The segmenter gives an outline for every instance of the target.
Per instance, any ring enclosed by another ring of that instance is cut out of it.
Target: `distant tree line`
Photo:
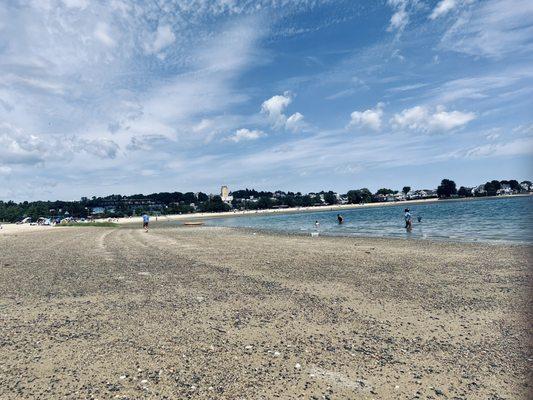
[[[462,186],[458,189],[456,189],[456,185],[454,181],[447,179],[443,179],[437,189],[438,197],[445,198],[457,196],[458,197],[476,197],[493,196],[497,195],[500,190],[505,189],[511,193],[516,193],[525,192],[531,190],[532,185],[531,181],[526,180],[519,183],[517,180],[493,180],[473,188],[469,188]]]
[[[217,212],[234,210],[254,210],[274,208],[301,207],[309,207],[321,205],[332,205],[340,203],[357,204],[381,201],[385,198],[403,195],[408,198],[411,186],[404,186],[401,192],[386,188],[380,188],[374,194],[367,188],[349,190],[346,194],[340,195],[332,191],[326,191],[304,194],[300,192],[266,191],[258,191],[254,189],[233,190],[231,202],[224,202],[220,196],[214,196],[199,192],[162,192],[145,195],[137,194],[126,196],[115,194],[103,197],[83,198],[79,201],[42,201],[26,202],[0,201],[0,221],[11,222],[19,221],[26,217],[36,220],[40,217],[63,218],[67,217],[86,218],[96,215],[100,217],[120,217],[138,215],[145,213],[158,214],[182,214],[196,212]],[[457,187],[453,180],[443,178],[435,193],[441,198],[481,196],[494,196],[505,187],[514,193],[531,190],[531,181],[503,180],[493,180],[475,188]]]

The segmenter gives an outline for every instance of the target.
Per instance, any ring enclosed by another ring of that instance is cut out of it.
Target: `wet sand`
[[[0,234],[0,399],[181,399],[190,398],[209,399],[526,399],[529,392],[527,375],[531,368],[531,273],[527,247],[397,240],[286,236],[210,227],[152,229],[148,234],[135,227],[106,228],[76,227]]]

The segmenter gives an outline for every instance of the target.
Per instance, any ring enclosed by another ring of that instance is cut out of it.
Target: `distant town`
[[[219,194],[208,194],[200,192],[164,192],[145,195],[141,194],[126,196],[113,194],[105,197],[83,197],[78,201],[42,201],[26,202],[0,201],[0,222],[34,222],[47,224],[52,222],[93,219],[130,217],[146,213],[153,215],[185,214],[200,212],[217,212],[240,210],[278,209],[300,207],[310,207],[341,204],[359,204],[381,202],[400,202],[414,200],[436,198],[457,198],[507,195],[529,193],[533,191],[532,181],[502,180],[495,180],[473,187],[457,187],[454,181],[444,178],[436,189],[414,189],[406,185],[400,190],[382,188],[373,193],[368,188],[354,189],[342,194],[331,191],[312,192],[308,193],[277,191],[271,192],[252,189],[243,189],[231,191],[228,186],[222,186]]]

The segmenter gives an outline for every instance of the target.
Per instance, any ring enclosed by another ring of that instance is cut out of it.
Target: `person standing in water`
[[[315,223],[315,229],[318,230],[320,226],[320,224],[318,220],[316,220]]]
[[[149,216],[147,214],[143,214],[142,216],[143,222],[143,227],[146,233],[147,231],[148,233],[149,221]]]
[[[412,228],[412,217],[408,208],[407,207],[404,211],[405,227],[409,232]]]
[[[339,224],[342,224],[344,221],[343,217],[341,216],[343,215],[337,214],[337,219]]]

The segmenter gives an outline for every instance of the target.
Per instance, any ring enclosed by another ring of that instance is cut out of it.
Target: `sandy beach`
[[[0,399],[430,399],[528,399],[528,375],[533,357],[530,349],[531,293],[530,247],[520,246],[465,244],[409,240],[337,238],[278,235],[211,227],[157,227],[146,233],[131,224],[115,228],[77,227],[5,230],[0,235]]]

